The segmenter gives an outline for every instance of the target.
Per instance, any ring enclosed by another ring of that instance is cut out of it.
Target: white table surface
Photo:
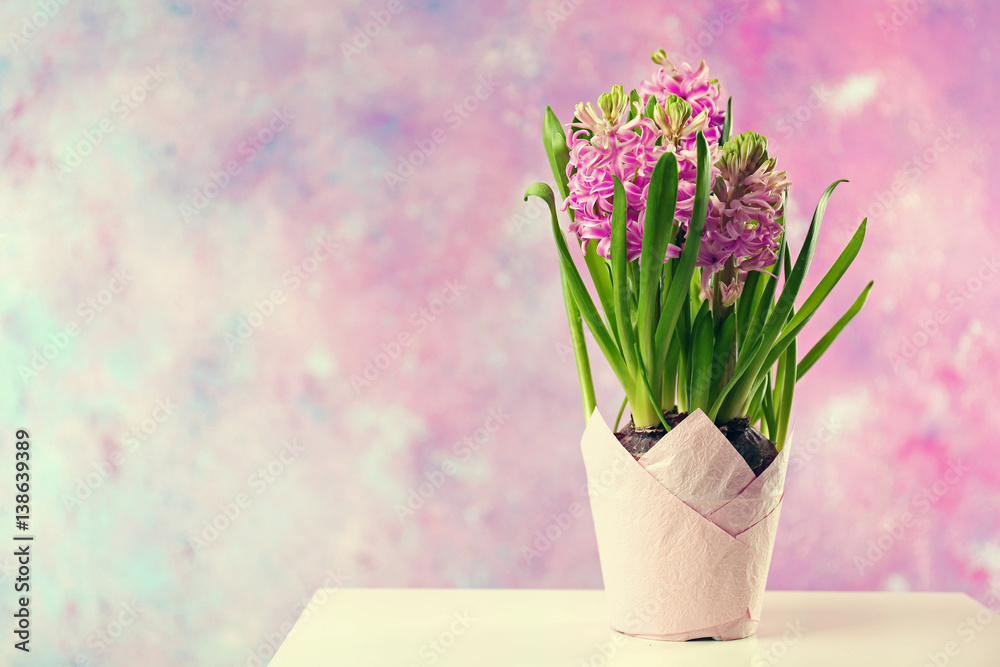
[[[1000,667],[1000,617],[962,593],[767,592],[758,633],[747,639],[726,642],[703,640],[682,643],[660,642],[631,638],[609,629],[602,590],[332,589],[318,592],[271,662],[271,667],[496,667],[710,666],[855,667]]]

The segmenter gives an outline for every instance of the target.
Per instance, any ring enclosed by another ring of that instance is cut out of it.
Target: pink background
[[[536,205],[520,202],[528,183],[551,179],[539,136],[545,104],[567,120],[575,103],[652,74],[648,53],[658,47],[693,63],[703,55],[735,105],[735,129],[764,131],[792,181],[790,236],[798,244],[818,196],[831,180],[846,177],[827,213],[813,284],[866,214],[870,233],[860,258],[802,338],[805,351],[874,278],[869,305],[828,355],[799,385],[791,467],[769,584],[777,589],[960,590],[988,603],[1000,581],[1000,475],[997,398],[1000,231],[990,208],[1000,95],[995,38],[1000,10],[987,0],[798,2],[562,2],[243,2],[67,3],[4,2],[0,64],[0,238],[1,468],[9,470],[15,428],[33,433],[34,665],[249,665],[272,650],[317,586],[600,587],[601,579],[589,510],[565,523],[585,479],[579,447],[583,418],[550,233]],[[613,415],[621,396],[603,362],[595,361],[599,405]],[[441,483],[410,516],[396,510],[428,479]],[[0,476],[4,521],[13,513],[10,471]],[[6,557],[0,585],[8,591],[12,559]]]

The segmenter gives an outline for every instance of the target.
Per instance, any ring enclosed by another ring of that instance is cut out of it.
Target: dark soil
[[[732,420],[720,428],[730,442],[747,463],[756,476],[760,475],[778,455],[776,445],[755,428],[749,426],[749,418],[743,417]]]
[[[663,436],[666,432],[662,425],[654,428],[636,430],[631,419],[626,428],[615,434],[626,450],[637,460],[654,446]],[[668,412],[664,413],[664,421],[669,425],[671,429],[675,427],[688,416],[687,412],[678,414],[675,408]]]
[[[749,426],[749,419],[744,417],[735,419],[720,427],[721,431],[737,451],[745,460],[756,476],[760,475],[776,457],[778,453],[775,444],[755,428]],[[654,446],[666,433],[662,426],[654,428],[636,430],[631,422],[616,435],[626,450],[637,460]],[[664,420],[673,429],[688,416],[687,412],[678,414],[676,410],[664,413]]]

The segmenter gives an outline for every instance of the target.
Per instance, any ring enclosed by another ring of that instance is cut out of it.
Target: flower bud
[[[599,98],[598,105],[603,115],[604,119],[609,120],[618,119],[627,107],[629,99],[625,93],[622,85],[615,85],[610,93],[602,94]]]
[[[767,140],[765,136],[752,131],[748,131],[733,137],[723,145],[719,163],[720,169],[728,169],[731,173],[751,174],[757,171],[769,158],[767,150]]]
[[[659,49],[652,52],[651,58],[653,62],[671,71],[676,71],[676,68],[670,60],[665,50],[663,49]]]

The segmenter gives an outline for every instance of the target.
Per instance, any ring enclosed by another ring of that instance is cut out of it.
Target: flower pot
[[[704,413],[697,409],[637,461],[625,450],[596,408],[581,439],[603,577],[614,630],[641,638],[678,641],[700,638],[741,639],[754,633],[758,622],[780,510],[788,453],[787,445],[757,478],[724,435]]]

